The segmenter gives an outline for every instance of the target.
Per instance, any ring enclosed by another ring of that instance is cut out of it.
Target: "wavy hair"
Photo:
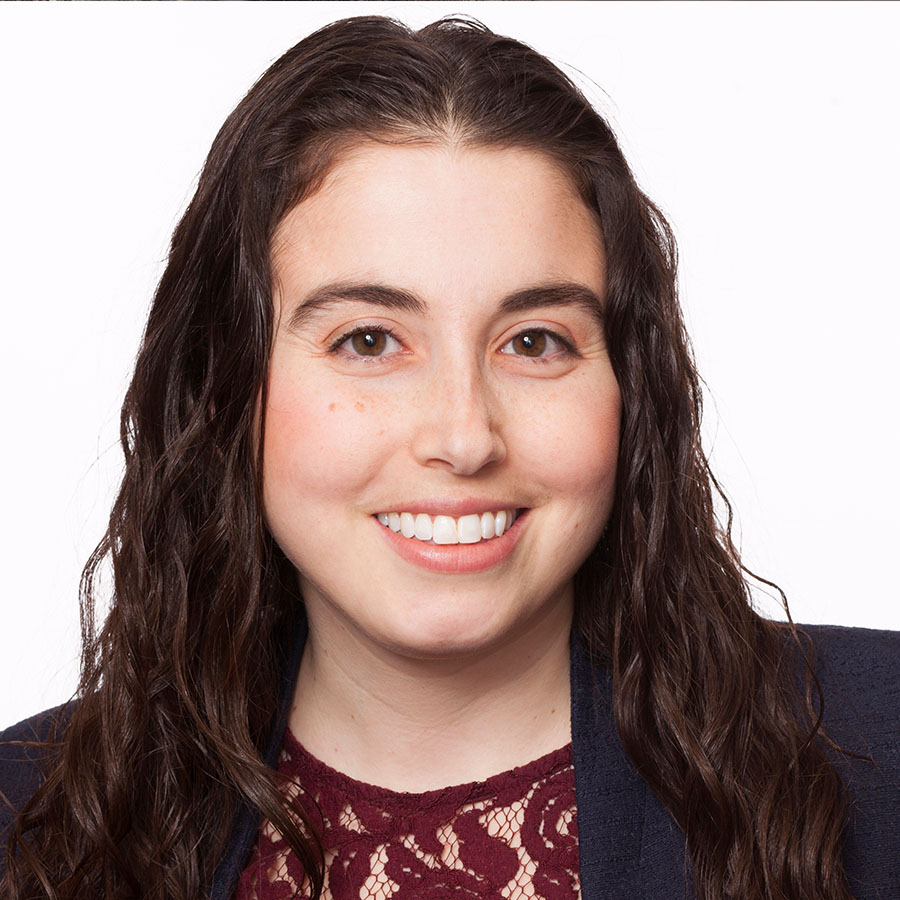
[[[230,115],[213,143],[193,199],[174,233],[165,270],[157,290],[120,419],[126,470],[105,537],[86,565],[82,581],[83,665],[77,698],[42,785],[15,821],[7,849],[9,899],[195,900],[208,890],[238,805],[251,804],[285,836],[306,868],[314,897],[322,890],[322,850],[311,822],[297,817],[262,758],[277,702],[282,634],[288,632],[301,604],[294,573],[264,525],[260,477],[267,371],[274,326],[270,242],[286,211],[316,190],[343,150],[362,140],[529,148],[560,161],[601,226],[608,266],[607,342],[623,403],[616,499],[605,535],[576,576],[576,624],[593,659],[612,672],[616,723],[629,757],[683,830],[700,900],[798,900],[811,897],[850,900],[840,856],[844,804],[841,782],[823,747],[820,698],[801,675],[806,657],[794,626],[765,621],[753,610],[746,576],[726,523],[718,521],[713,501],[720,492],[700,444],[701,390],[676,295],[676,250],[667,221],[637,185],[609,126],[564,73],[534,50],[468,19],[446,18],[416,32],[386,17],[359,17],[336,22],[307,37],[273,64]],[[94,620],[95,578],[108,561],[114,574],[112,609],[99,629]]]

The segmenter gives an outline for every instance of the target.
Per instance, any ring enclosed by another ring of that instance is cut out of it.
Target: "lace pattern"
[[[287,731],[279,764],[287,796],[310,812],[314,823],[321,819],[300,784],[313,796],[322,814],[320,834],[326,851],[324,900],[443,900],[450,897],[502,900],[570,900],[580,897],[574,773],[571,744],[528,764],[482,781],[421,793],[400,793],[355,781],[311,756]],[[309,886],[301,864],[271,823],[264,822],[250,860],[240,880],[235,900],[309,900]]]

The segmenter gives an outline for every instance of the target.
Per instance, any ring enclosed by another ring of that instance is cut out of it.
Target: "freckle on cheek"
[[[365,404],[360,401],[355,401],[355,409],[359,412],[361,412],[365,410]]]
[[[334,412],[336,408],[336,403],[334,402],[330,402],[328,408],[330,412]]]

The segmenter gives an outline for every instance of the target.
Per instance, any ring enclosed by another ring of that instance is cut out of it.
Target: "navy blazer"
[[[581,641],[573,634],[571,642],[571,724],[576,791],[582,900],[644,900],[694,896],[682,832],[626,757],[613,722],[610,678],[605,671],[591,665]],[[849,792],[849,818],[845,835],[845,865],[856,900],[900,900],[900,632],[821,626],[804,626],[816,645],[817,672],[826,695],[825,725],[831,738],[845,748],[871,756],[874,763],[833,755]],[[0,837],[4,842],[13,813],[40,784],[37,752],[25,748],[0,745],[0,789],[11,803],[0,810]],[[217,870],[208,900],[230,900],[257,837],[259,815],[245,806],[236,813],[229,846]],[[267,763],[276,765],[291,705],[294,681],[307,634],[302,626],[285,656],[279,710],[266,753]],[[40,738],[46,731],[50,713],[43,713],[0,733],[0,741]]]

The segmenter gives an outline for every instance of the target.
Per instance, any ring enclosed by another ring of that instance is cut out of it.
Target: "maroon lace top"
[[[529,898],[572,900],[580,896],[575,791],[571,744],[525,765],[478,782],[418,793],[400,793],[353,780],[311,756],[287,731],[279,764],[287,796],[305,807],[323,838],[326,874],[323,900],[436,900],[447,897],[522,900]],[[239,883],[235,900],[283,900],[309,897],[309,885],[302,866],[270,822],[262,824],[258,841]],[[321,818],[300,785],[310,792],[321,810]]]

